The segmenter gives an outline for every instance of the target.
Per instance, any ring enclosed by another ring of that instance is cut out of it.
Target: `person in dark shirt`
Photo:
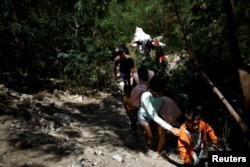
[[[116,50],[116,55],[117,55],[114,59],[114,63],[113,68],[115,79],[117,79],[117,68],[119,64],[120,68],[120,75],[125,85],[131,85],[131,81],[130,80],[132,76],[133,78],[134,72],[134,61],[132,57],[129,54],[128,48],[124,45],[120,45]]]

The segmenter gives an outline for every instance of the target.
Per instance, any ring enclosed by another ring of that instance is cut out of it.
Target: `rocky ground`
[[[99,93],[95,97],[79,95],[71,95],[66,92],[54,91],[54,93],[49,93],[45,91],[39,92],[35,94],[22,94],[7,88],[3,85],[0,86],[0,167],[119,167],[160,167],[165,166],[170,167],[179,166],[181,162],[175,149],[176,145],[176,138],[170,135],[166,149],[169,153],[170,160],[165,160],[158,156],[155,152],[144,147],[143,138],[143,133],[138,125],[139,133],[134,137],[130,132],[130,126],[129,121],[124,111],[121,101],[121,94],[111,94]]]

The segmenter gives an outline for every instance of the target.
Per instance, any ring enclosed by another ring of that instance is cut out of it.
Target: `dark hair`
[[[124,45],[122,45],[124,44],[120,45],[116,48],[115,53],[116,51],[116,55],[120,55],[124,52],[127,54],[129,54],[129,52],[128,48]]]
[[[166,79],[159,75],[154,75],[150,81],[149,86],[149,88],[156,92],[165,92],[166,83]]]
[[[138,74],[139,78],[143,80],[143,81],[147,81],[148,79],[148,69],[146,67],[142,66],[138,68]]]
[[[197,120],[201,119],[201,113],[192,109],[187,109],[185,112],[185,119],[191,121]]]
[[[125,85],[124,88],[124,93],[131,93],[132,89],[132,86],[130,85]]]

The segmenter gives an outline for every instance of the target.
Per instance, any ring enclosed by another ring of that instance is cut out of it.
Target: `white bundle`
[[[135,32],[134,37],[134,41],[144,41],[151,40],[151,36],[150,35],[145,33],[142,28],[138,27],[137,26]]]

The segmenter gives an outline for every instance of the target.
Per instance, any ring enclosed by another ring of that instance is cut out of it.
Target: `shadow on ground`
[[[138,125],[139,133],[136,137],[130,134],[130,127],[129,120],[126,115],[120,100],[121,100],[121,94],[110,95],[104,99],[91,102],[87,102],[83,104],[79,103],[63,102],[58,106],[53,103],[49,103],[42,101],[46,98],[39,95],[39,99],[34,102],[26,102],[25,105],[20,105],[20,99],[16,96],[7,94],[0,94],[0,104],[1,108],[0,117],[3,124],[8,123],[8,125],[5,134],[9,136],[1,140],[7,142],[12,150],[21,150],[39,151],[41,156],[45,154],[54,156],[47,156],[45,160],[54,161],[58,161],[62,158],[73,155],[79,155],[85,152],[82,150],[77,150],[78,145],[95,146],[111,145],[114,147],[123,147],[128,150],[146,153],[147,149],[144,147],[142,137],[143,135]],[[56,113],[63,114],[68,116],[77,122],[79,127],[75,129],[70,128],[70,124],[66,123],[66,125],[53,117]],[[63,130],[59,133],[63,135],[61,136],[55,135],[44,132],[42,120],[55,123],[54,127]],[[83,138],[81,129],[85,129],[87,128],[89,132]],[[21,167],[32,166],[43,167],[39,164],[25,164]],[[7,156],[7,152],[1,153],[0,151],[1,156]],[[35,159],[40,155],[34,155]],[[36,94],[32,94],[32,96],[36,96]],[[35,107],[31,108],[33,104]]]

